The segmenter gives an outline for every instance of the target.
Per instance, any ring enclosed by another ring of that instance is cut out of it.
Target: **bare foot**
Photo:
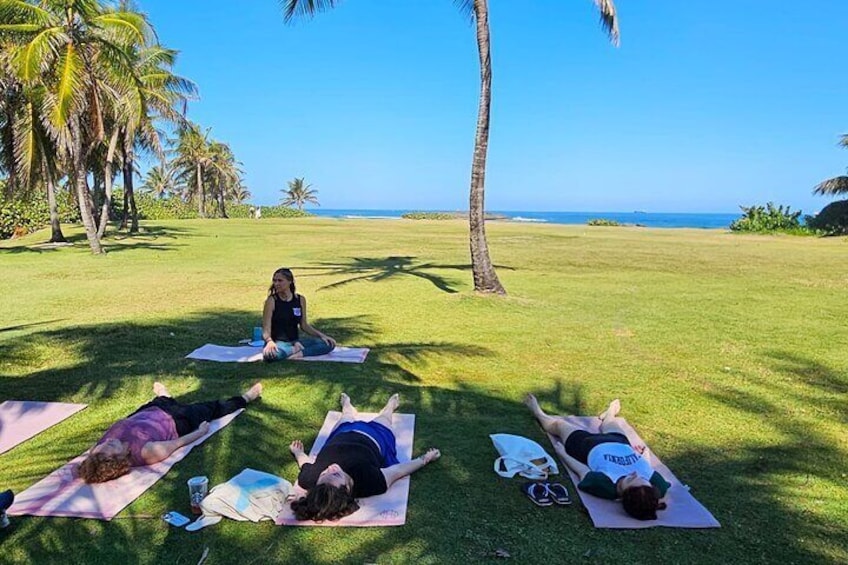
[[[340,404],[343,411],[347,411],[352,410],[353,407],[351,403],[350,396],[343,392],[340,395]]]
[[[246,402],[250,403],[260,397],[263,389],[261,382],[257,382],[249,389],[244,393],[242,395]]]
[[[388,400],[383,411],[388,410],[389,413],[393,413],[399,406],[399,394],[395,392]]]
[[[298,350],[287,357],[287,359],[302,359],[303,355],[302,350]]]
[[[613,418],[617,416],[621,408],[621,404],[619,399],[614,399],[609,405],[607,409],[598,415],[602,422],[608,418]]]
[[[530,410],[533,414],[539,417],[542,412],[540,406],[536,397],[532,393],[528,393],[525,398],[524,403]]]
[[[162,383],[157,381],[153,385],[153,390],[154,394],[158,397],[172,397],[166,386]]]

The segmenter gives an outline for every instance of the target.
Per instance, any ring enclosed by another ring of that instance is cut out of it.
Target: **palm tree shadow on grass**
[[[162,251],[170,251],[177,247],[172,241],[166,242],[159,242],[159,240],[175,240],[190,233],[191,229],[187,228],[152,224],[142,227],[140,232],[132,234],[124,232],[110,231],[102,241],[107,253],[144,249]],[[88,243],[85,233],[76,233],[66,236],[67,243],[53,244],[46,242],[23,245],[13,243],[7,246],[0,246],[0,253],[4,252],[13,254],[28,253],[56,253],[68,248],[88,248]],[[45,230],[48,238],[50,230]]]
[[[470,271],[471,264],[445,264],[430,262],[417,261],[415,256],[390,256],[383,258],[371,258],[353,257],[344,262],[339,261],[331,262],[322,262],[317,266],[301,266],[292,268],[299,271],[310,270],[319,271],[323,274],[348,277],[336,282],[320,287],[319,290],[336,288],[357,282],[379,282],[403,276],[410,276],[420,278],[431,283],[439,289],[448,293],[458,293],[457,287],[461,284],[457,279],[449,279],[429,271],[446,270]],[[500,269],[514,270],[509,266],[496,265]]]

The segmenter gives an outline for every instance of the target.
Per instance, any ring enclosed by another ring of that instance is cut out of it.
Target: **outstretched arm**
[[[266,357],[273,356],[276,352],[277,349],[272,336],[272,318],[274,310],[274,300],[273,296],[269,296],[265,302],[263,310],[263,321],[262,325],[263,329],[262,336],[265,343],[263,351],[263,355]]]
[[[301,440],[294,440],[290,445],[290,450],[292,454],[295,458],[299,468],[306,463],[314,463],[315,459],[314,457],[311,457],[306,454],[303,448],[303,444]]]
[[[165,460],[175,451],[180,448],[193,442],[207,434],[210,426],[208,422],[202,422],[197,430],[173,440],[163,441],[149,442],[144,445],[141,451],[141,456],[146,465],[150,465]]]
[[[392,484],[398,480],[413,473],[441,456],[439,449],[431,448],[424,454],[406,463],[399,463],[389,467],[381,469],[385,478],[387,487],[391,487]]]
[[[566,452],[563,442],[557,440],[554,443],[554,450],[563,462],[574,472],[578,475],[579,480],[583,480],[584,476],[591,470],[586,465],[577,460]]]
[[[307,304],[304,296],[300,295],[301,309],[301,315],[300,328],[306,333],[322,340],[328,344],[334,347],[336,346],[336,341],[332,338],[323,333],[312,326],[308,323],[307,312]]]

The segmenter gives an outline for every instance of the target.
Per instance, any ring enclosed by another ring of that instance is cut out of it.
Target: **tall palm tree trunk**
[[[43,172],[46,183],[46,187],[51,230],[51,234],[50,243],[61,243],[67,241],[62,231],[58,212],[58,208],[55,191],[55,185],[52,174],[46,163],[43,167]]]
[[[111,138],[107,153],[104,169],[104,201],[102,206],[100,220],[98,228],[98,235],[101,239],[105,234],[106,229],[110,215],[111,202],[113,185],[113,162],[116,149],[120,129],[116,128]]]
[[[202,167],[200,163],[197,163],[195,169],[196,167],[196,184],[198,192],[198,213],[201,218],[206,218],[205,209],[205,198],[206,196],[202,178]]]
[[[469,206],[469,222],[472,271],[475,291],[487,293],[506,294],[504,287],[500,283],[489,255],[485,229],[485,211],[484,198],[486,163],[489,133],[491,90],[491,66],[488,19],[488,9],[487,0],[474,0],[474,6],[481,73],[481,84],[478,116],[472,167]]]
[[[134,154],[131,148],[124,147],[123,172],[124,190],[128,198],[130,217],[130,233],[138,233],[139,229],[137,204],[134,195],[134,180],[133,176]]]
[[[100,254],[104,253],[97,231],[97,227],[92,212],[93,205],[87,184],[87,172],[82,160],[78,159],[74,167],[74,184],[79,204],[79,208],[83,225],[91,248],[94,254]]]

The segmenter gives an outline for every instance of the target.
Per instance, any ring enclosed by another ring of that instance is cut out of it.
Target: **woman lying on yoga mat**
[[[360,509],[355,499],[384,494],[395,481],[411,474],[440,457],[440,450],[432,448],[419,457],[405,463],[398,463],[396,448],[396,440],[391,428],[392,415],[399,405],[398,394],[391,396],[377,417],[368,422],[357,419],[357,411],[352,405],[348,395],[343,393],[341,397],[342,417],[316,457],[310,457],[304,452],[302,440],[294,440],[289,447],[300,469],[297,484],[308,492],[306,496],[292,501],[291,506],[297,520],[337,520]]]
[[[183,404],[173,399],[163,383],[155,382],[153,388],[156,398],[141,407],[129,416],[113,424],[90,451],[88,457],[79,465],[78,474],[86,483],[100,483],[115,479],[129,472],[131,468],[153,464],[168,458],[172,452],[204,436],[209,431],[209,422],[244,407],[261,395],[262,385],[258,382],[240,396],[235,396],[230,399],[189,404]]]
[[[650,451],[634,429],[622,418],[616,417],[621,407],[618,399],[612,401],[606,411],[600,414],[601,424],[601,433],[593,433],[583,430],[559,417],[552,417],[543,412],[535,396],[528,393],[525,403],[547,433],[557,436],[553,447],[559,456],[580,479],[578,488],[592,495],[612,500],[620,498],[626,513],[639,520],[653,520],[657,518],[656,512],[666,508],[666,504],[660,501],[671,485],[652,468]]]
[[[265,301],[263,313],[263,338],[265,342],[263,356],[266,361],[272,361],[280,359],[292,359],[327,354],[337,346],[335,340],[310,325],[307,320],[307,306],[305,297],[296,293],[294,277],[290,269],[281,268],[274,272],[268,298]],[[312,337],[301,338],[299,331],[300,330]]]

